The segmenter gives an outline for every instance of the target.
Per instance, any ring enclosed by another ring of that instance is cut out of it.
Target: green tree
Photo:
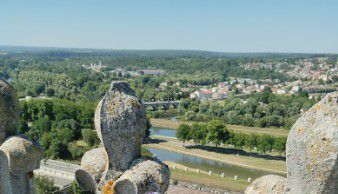
[[[258,136],[257,141],[257,150],[261,153],[265,153],[269,151],[270,152],[272,151],[274,143],[274,138],[272,136],[268,135],[260,135],[262,136]]]
[[[81,135],[81,128],[79,124],[76,120],[72,119],[66,119],[64,120],[63,120],[59,122],[58,123],[56,127],[56,128],[61,129],[67,129],[71,130],[74,136],[74,139],[79,139]]]
[[[227,123],[234,125],[238,125],[241,124],[242,117],[235,111],[229,111],[227,114],[227,115],[226,119]]]
[[[50,179],[49,179],[45,176],[34,176],[34,180],[35,192],[37,194],[50,194],[54,193],[60,189],[54,185],[54,181]]]
[[[240,148],[241,149],[245,146],[246,142],[246,135],[242,134],[244,133],[240,133],[236,134],[236,132],[233,138],[234,144],[234,145],[236,148]]]
[[[189,121],[196,121],[197,115],[194,111],[188,111],[184,114],[184,118]]]
[[[280,154],[284,153],[286,148],[286,143],[287,139],[284,137],[279,137],[277,138],[276,138],[273,145],[273,149],[279,153]]]
[[[255,122],[254,118],[249,114],[246,114],[243,116],[242,125],[252,127],[254,126]]]
[[[199,144],[204,145],[206,144],[206,137],[208,132],[207,130],[207,126],[208,125],[204,124],[193,123],[191,127],[191,134],[190,132],[191,137],[193,140],[195,144]]]
[[[28,132],[29,128],[27,122],[25,120],[21,119],[20,118],[18,129],[19,134],[26,134],[24,133]]]
[[[251,135],[247,135],[245,138],[245,148],[246,146],[249,150],[253,150],[257,145],[257,135],[253,134],[249,134]]]
[[[45,149],[45,154],[47,157],[48,158],[55,159],[66,156],[68,152],[67,147],[63,144],[62,143],[58,138],[54,138],[50,141],[50,145],[48,149],[46,151]]]
[[[190,131],[191,129],[189,125],[185,124],[180,124],[176,132],[176,136],[178,139],[178,140],[183,142],[183,146],[185,146],[185,141],[186,141],[190,140],[190,136],[191,132]]]
[[[83,129],[82,132],[82,138],[87,144],[87,145],[91,147],[95,145],[98,145],[100,141],[97,135],[96,131],[94,131],[90,129]]]
[[[226,126],[225,127],[224,123],[218,120],[213,120],[208,123],[207,131],[208,131],[206,138],[206,140],[208,143],[210,142],[214,143],[216,147],[220,145],[222,143],[226,142],[229,137],[229,133]]]
[[[67,148],[71,155],[73,160],[76,160],[83,156],[83,155],[87,150],[88,152],[88,148],[84,147],[85,146],[80,146],[76,145],[76,142],[72,142],[68,144]]]
[[[67,128],[61,128],[57,129],[55,133],[56,133],[58,140],[61,141],[62,144],[66,146],[70,142],[74,140],[75,136],[74,131],[71,130]]]
[[[29,139],[30,138],[34,140],[38,140],[41,137],[43,133],[52,131],[51,130],[51,121],[48,116],[44,116],[46,117],[42,117],[37,120],[33,122],[32,126],[28,132]]]
[[[52,88],[47,88],[45,93],[47,93],[45,94],[49,97],[53,97],[55,94],[55,90]]]

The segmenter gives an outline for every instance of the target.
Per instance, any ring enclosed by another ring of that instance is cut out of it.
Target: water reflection
[[[153,127],[149,130],[151,131],[151,135],[157,135],[169,137],[176,137],[176,130],[168,129],[166,129]]]
[[[163,161],[169,161],[178,163],[188,167],[193,168],[199,169],[207,171],[211,170],[214,173],[220,174],[224,173],[227,177],[233,177],[237,174],[239,179],[246,179],[250,177],[255,178],[268,174],[272,174],[270,172],[242,167],[230,164],[202,158],[185,154],[173,152],[171,151],[152,148],[146,148],[151,152],[156,155],[156,157]]]
[[[150,148],[148,148],[150,152],[156,155],[160,160],[165,161],[169,161],[178,163],[188,167],[193,168],[199,169],[207,171],[211,170],[215,173],[220,174],[224,173],[226,175],[224,176],[233,177],[238,174],[238,178],[245,179],[250,178],[248,177],[255,178],[259,177],[267,174],[273,174],[273,173],[265,171],[242,167],[239,166],[217,161],[205,159],[200,157],[193,156],[185,154],[173,152],[172,151]],[[176,130],[152,127],[151,129],[151,135],[159,135],[169,137],[176,137]],[[284,176],[284,174],[278,174]]]

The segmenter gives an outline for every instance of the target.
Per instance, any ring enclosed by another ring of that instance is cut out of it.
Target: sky
[[[228,52],[286,52],[309,53],[338,53],[338,0],[118,0],[33,0],[29,1],[21,0],[0,0],[0,45],[56,47],[87,48],[132,49],[178,49],[201,50]]]

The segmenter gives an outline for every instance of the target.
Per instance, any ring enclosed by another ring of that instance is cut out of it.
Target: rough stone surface
[[[9,162],[9,166],[11,173],[18,174],[16,173],[27,172],[25,173],[30,172],[40,167],[40,162],[42,158],[42,151],[39,146],[32,142],[24,138],[15,136],[8,139],[0,146],[0,150],[1,150],[7,155]]]
[[[245,191],[245,194],[281,194],[285,193],[286,178],[280,176],[274,175],[266,175],[256,179],[256,180],[249,185]]]
[[[286,153],[287,177],[287,184],[286,189],[287,193],[338,193],[338,162],[337,158],[338,154],[338,92],[326,95],[322,100],[301,116],[293,126],[287,140]]]
[[[108,158],[104,148],[97,148],[88,151],[84,154],[81,160],[81,167],[85,170],[92,176],[96,183],[100,182],[101,177],[102,177],[104,172],[107,170],[108,164]]]
[[[167,165],[158,160],[154,160],[139,158],[141,159],[134,160],[132,164],[130,169],[125,172],[121,177],[117,179],[113,186],[116,193],[123,194],[129,194],[146,193],[153,192],[164,193],[168,189],[170,177],[170,171]]]
[[[98,105],[95,114],[95,126],[99,137],[102,143],[103,148],[94,149],[87,152],[83,157],[81,163],[81,169],[76,170],[75,178],[81,188],[88,191],[95,191],[96,193],[113,194],[134,193],[141,194],[153,191],[161,193],[165,193],[169,185],[170,171],[168,167],[160,161],[156,159],[150,159],[140,158],[141,146],[145,132],[146,117],[144,104],[126,82],[113,82],[110,89],[105,95]]]
[[[17,193],[34,194],[34,189],[32,179],[32,171],[40,167],[40,162],[42,158],[42,151],[39,146],[28,140],[24,138],[15,136],[8,139],[0,146],[0,150],[7,156],[10,177],[11,189],[13,194]]]
[[[17,133],[19,117],[19,101],[16,93],[13,87],[9,85],[6,81],[0,79],[0,144],[8,137]]]
[[[1,174],[0,179],[0,193],[3,194],[11,194],[12,192],[10,177],[8,162],[8,159],[5,153],[0,150],[0,170]]]
[[[95,192],[97,187],[96,184],[97,186],[96,182],[91,174],[90,173],[83,169],[79,169],[75,171],[75,179],[78,184],[84,191],[88,191]]]
[[[106,179],[113,179],[118,176],[124,171],[127,170],[131,162],[140,155],[141,144],[145,133],[145,124],[146,120],[145,113],[145,108],[141,100],[136,95],[134,91],[130,88],[128,83],[124,82],[113,82],[109,91],[105,95],[97,107],[95,115],[95,126],[99,137],[107,153],[109,160],[108,170],[106,173]]]

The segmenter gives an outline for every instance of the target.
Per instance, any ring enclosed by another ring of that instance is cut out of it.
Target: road
[[[80,168],[80,166],[64,162],[53,160],[42,160],[41,163],[40,168],[34,171],[35,174],[44,175],[53,180],[56,186],[62,188],[72,183],[75,179],[74,174],[76,170],[76,169]],[[165,193],[170,194],[180,193],[185,194],[208,194],[205,192],[203,192],[192,189],[170,185],[169,190]]]
[[[41,163],[40,168],[34,171],[35,174],[44,175],[54,180],[55,185],[60,186],[58,187],[63,187],[67,185],[72,183],[74,180],[74,174],[76,170],[76,169],[80,168],[80,166],[64,162],[53,160],[42,160]]]

